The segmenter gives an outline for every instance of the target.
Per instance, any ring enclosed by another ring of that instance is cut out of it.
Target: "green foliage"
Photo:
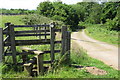
[[[112,2],[108,2],[104,4],[103,3],[102,14],[101,19],[104,24],[106,21],[106,19],[112,19],[110,20],[114,19],[117,14],[118,10],[119,11],[118,7],[119,9],[120,3],[118,2],[114,3]]]
[[[87,27],[86,29],[86,33],[90,36],[97,40],[98,40],[112,44],[116,45],[120,44],[119,42],[118,35],[119,35],[117,31],[112,31],[114,30],[111,31],[109,30],[104,27],[106,25],[100,24],[101,25],[96,24],[98,25],[93,24],[95,25],[91,24],[92,25],[87,24],[91,27]]]
[[[90,11],[89,15],[85,21],[86,22],[95,24],[99,24],[101,21],[101,9],[102,9],[101,5],[97,4],[99,3],[95,3],[92,5],[91,12]]]
[[[0,8],[0,13],[5,14],[32,14],[37,12],[34,10],[21,9],[6,9],[2,8],[1,10]]]
[[[54,8],[51,2],[46,1],[41,3],[40,3],[37,8],[37,12],[41,15],[43,15],[47,17],[53,16],[52,15]]]
[[[52,22],[52,20],[46,17],[44,17],[40,15],[35,14],[32,14],[25,16],[22,20],[25,24],[30,25],[39,24],[48,23]]]
[[[78,16],[80,12],[80,16],[79,16],[81,20],[78,21],[80,21],[78,25],[78,26],[82,24],[84,24],[85,27],[85,24],[88,25],[88,23],[97,24],[103,23],[105,25],[103,26],[110,30],[115,30],[119,31],[120,29],[120,18],[119,20],[120,16],[119,18],[120,10],[120,3],[118,2],[114,3],[110,2],[100,4],[96,3],[90,3],[84,2],[86,3],[79,3],[72,6],[77,10],[78,14]],[[83,13],[79,11],[80,9],[84,12]],[[83,5],[85,6],[82,6]]]
[[[57,24],[56,28],[58,25],[59,27],[65,24],[61,21],[53,20],[50,19],[50,18],[36,14],[31,14],[29,15],[28,15],[22,18],[22,22],[23,22],[28,25],[34,25],[41,24],[45,23],[48,24],[52,22],[56,22]]]
[[[112,20],[110,19],[107,19],[105,24],[107,29],[112,30],[118,30],[116,31],[120,30],[120,22],[119,22],[117,17]]]
[[[78,17],[76,13],[76,9],[75,11],[71,6],[64,4],[61,3],[63,2],[52,2],[54,3],[48,2],[42,2],[42,4],[41,2],[37,8],[37,11],[38,13],[47,17],[49,17],[54,20],[58,20],[63,22],[68,25],[73,25],[71,26],[75,25],[73,26],[77,25],[79,20],[78,21]]]

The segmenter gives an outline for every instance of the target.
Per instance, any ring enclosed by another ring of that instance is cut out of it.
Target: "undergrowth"
[[[104,26],[106,25],[100,24],[93,24],[81,23],[80,26],[85,26],[86,27],[85,31],[87,34],[88,35],[93,38],[97,40],[98,40],[109,43],[110,44],[116,45],[116,46],[120,44],[119,37],[118,39],[119,35],[119,31],[111,30],[108,29]]]

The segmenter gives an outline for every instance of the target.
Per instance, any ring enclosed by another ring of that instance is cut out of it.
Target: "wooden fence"
[[[50,24],[36,25],[16,25],[9,23],[5,23],[5,28],[3,29],[0,28],[0,41],[3,43],[0,43],[0,46],[2,46],[0,50],[0,54],[1,52],[3,56],[2,57],[4,63],[5,59],[5,56],[12,56],[13,62],[15,64],[17,64],[17,60],[16,56],[18,55],[22,55],[23,63],[26,71],[27,70],[30,76],[31,75],[32,75],[33,64],[37,64],[37,74],[39,75],[40,73],[43,74],[44,70],[43,64],[48,63],[54,63],[55,59],[55,53],[60,53],[61,55],[61,57],[67,53],[65,62],[70,60],[70,40],[71,36],[70,32],[67,31],[67,27],[65,26],[59,29],[56,29],[55,24],[53,23],[49,25]],[[34,50],[30,48],[24,47],[21,48],[22,52],[21,53],[16,50],[16,46],[20,46],[33,45],[43,45],[45,44],[50,44],[50,50],[48,51],[44,51]],[[39,37],[38,39],[26,40],[16,40],[17,37],[31,37],[29,36],[34,36]],[[43,55],[47,53],[50,53],[50,56],[51,60],[49,61],[44,61]],[[56,32],[61,32],[62,36],[60,41],[56,40],[55,37],[56,36]],[[55,50],[55,44],[61,44],[61,50]],[[35,54],[36,56],[29,60],[27,60],[27,56],[31,54]],[[21,28],[29,28],[33,30],[24,30]],[[15,30],[18,28],[20,28],[20,30]],[[4,40],[1,38],[4,37]],[[48,37],[49,35],[49,39]]]

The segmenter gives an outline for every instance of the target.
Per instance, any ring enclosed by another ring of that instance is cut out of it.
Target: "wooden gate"
[[[55,59],[55,53],[60,53],[62,58],[66,53],[66,57],[65,61],[69,62],[70,58],[70,40],[71,36],[70,32],[67,31],[67,27],[65,26],[60,27],[56,27],[55,23],[48,24],[36,25],[16,25],[9,23],[5,23],[5,28],[3,29],[0,28],[0,39],[2,43],[0,43],[1,49],[0,49],[3,56],[2,57],[4,63],[6,58],[5,56],[12,56],[13,64],[18,64],[16,56],[17,56],[21,55],[23,60],[23,65],[24,63],[25,68],[29,73],[29,75],[32,75],[33,64],[37,64],[37,73],[39,76],[39,74],[44,72],[44,69],[43,64],[46,63],[51,63],[51,66],[54,63]],[[41,51],[32,49],[27,47],[23,47],[21,48],[22,52],[18,52],[16,49],[17,46],[40,45],[46,45],[44,44],[49,44],[50,46],[50,50],[48,51]],[[51,60],[49,61],[44,61],[44,56],[42,55],[49,53],[50,53],[50,56]],[[62,35],[61,40],[56,40],[55,35],[56,37],[56,32],[61,32]],[[29,39],[27,39],[17,40],[17,37],[31,37],[33,38],[33,36],[38,38],[27,40]],[[59,50],[55,50],[55,44],[61,44],[61,49]],[[33,54],[37,55],[35,56],[29,60],[27,58],[28,55],[32,55]],[[28,28],[28,30],[23,30],[26,28]],[[2,37],[4,37],[4,41],[3,39]],[[20,29],[17,29],[18,28]]]

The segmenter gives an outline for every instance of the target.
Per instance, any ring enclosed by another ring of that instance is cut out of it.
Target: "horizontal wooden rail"
[[[50,32],[50,30],[29,30],[27,31],[15,31],[15,33],[35,33],[44,32],[47,31],[45,32]]]
[[[18,33],[20,34],[27,33],[33,33],[46,32],[50,32],[50,30],[27,30],[25,31],[15,31],[15,34],[19,34]],[[61,29],[55,29],[55,32],[61,32]],[[3,34],[8,34],[8,31],[3,31]]]
[[[20,48],[24,51],[25,51],[29,53],[38,54],[36,55],[43,54],[45,53],[43,52],[38,50],[34,50],[30,48],[26,47],[25,47]]]
[[[54,53],[58,53],[62,51],[60,50],[54,50]],[[42,51],[45,53],[50,53],[52,51]]]
[[[6,53],[5,51],[4,56],[12,56],[12,53]],[[18,52],[15,54],[18,55],[23,54]],[[27,53],[25,53],[24,54],[25,56]]]
[[[50,27],[50,25],[14,25],[14,27]]]
[[[16,42],[15,46],[16,44],[16,46],[20,46],[33,45],[39,45],[42,44],[40,45],[49,44],[51,43],[49,41],[45,41],[41,42],[43,41],[39,42],[36,42],[32,41],[34,42],[31,41],[30,43],[24,42]],[[9,43],[4,43],[4,46],[10,46],[12,45],[8,42]],[[57,44],[61,43],[61,41],[56,41],[53,43]]]
[[[19,52],[18,51],[16,55],[18,56],[20,55],[24,55],[35,54],[33,53],[22,52],[22,53]],[[12,53],[6,53],[5,51],[4,56],[12,56]],[[52,51],[43,51],[44,54],[50,53]],[[62,51],[60,50],[55,50],[55,53],[60,53]]]
[[[16,37],[20,37],[29,36],[45,36],[46,35],[47,36],[51,34],[15,34]]]
[[[39,39],[35,40],[15,40],[16,43],[38,43],[45,42],[49,42],[51,40],[49,39],[42,39],[38,40]]]

